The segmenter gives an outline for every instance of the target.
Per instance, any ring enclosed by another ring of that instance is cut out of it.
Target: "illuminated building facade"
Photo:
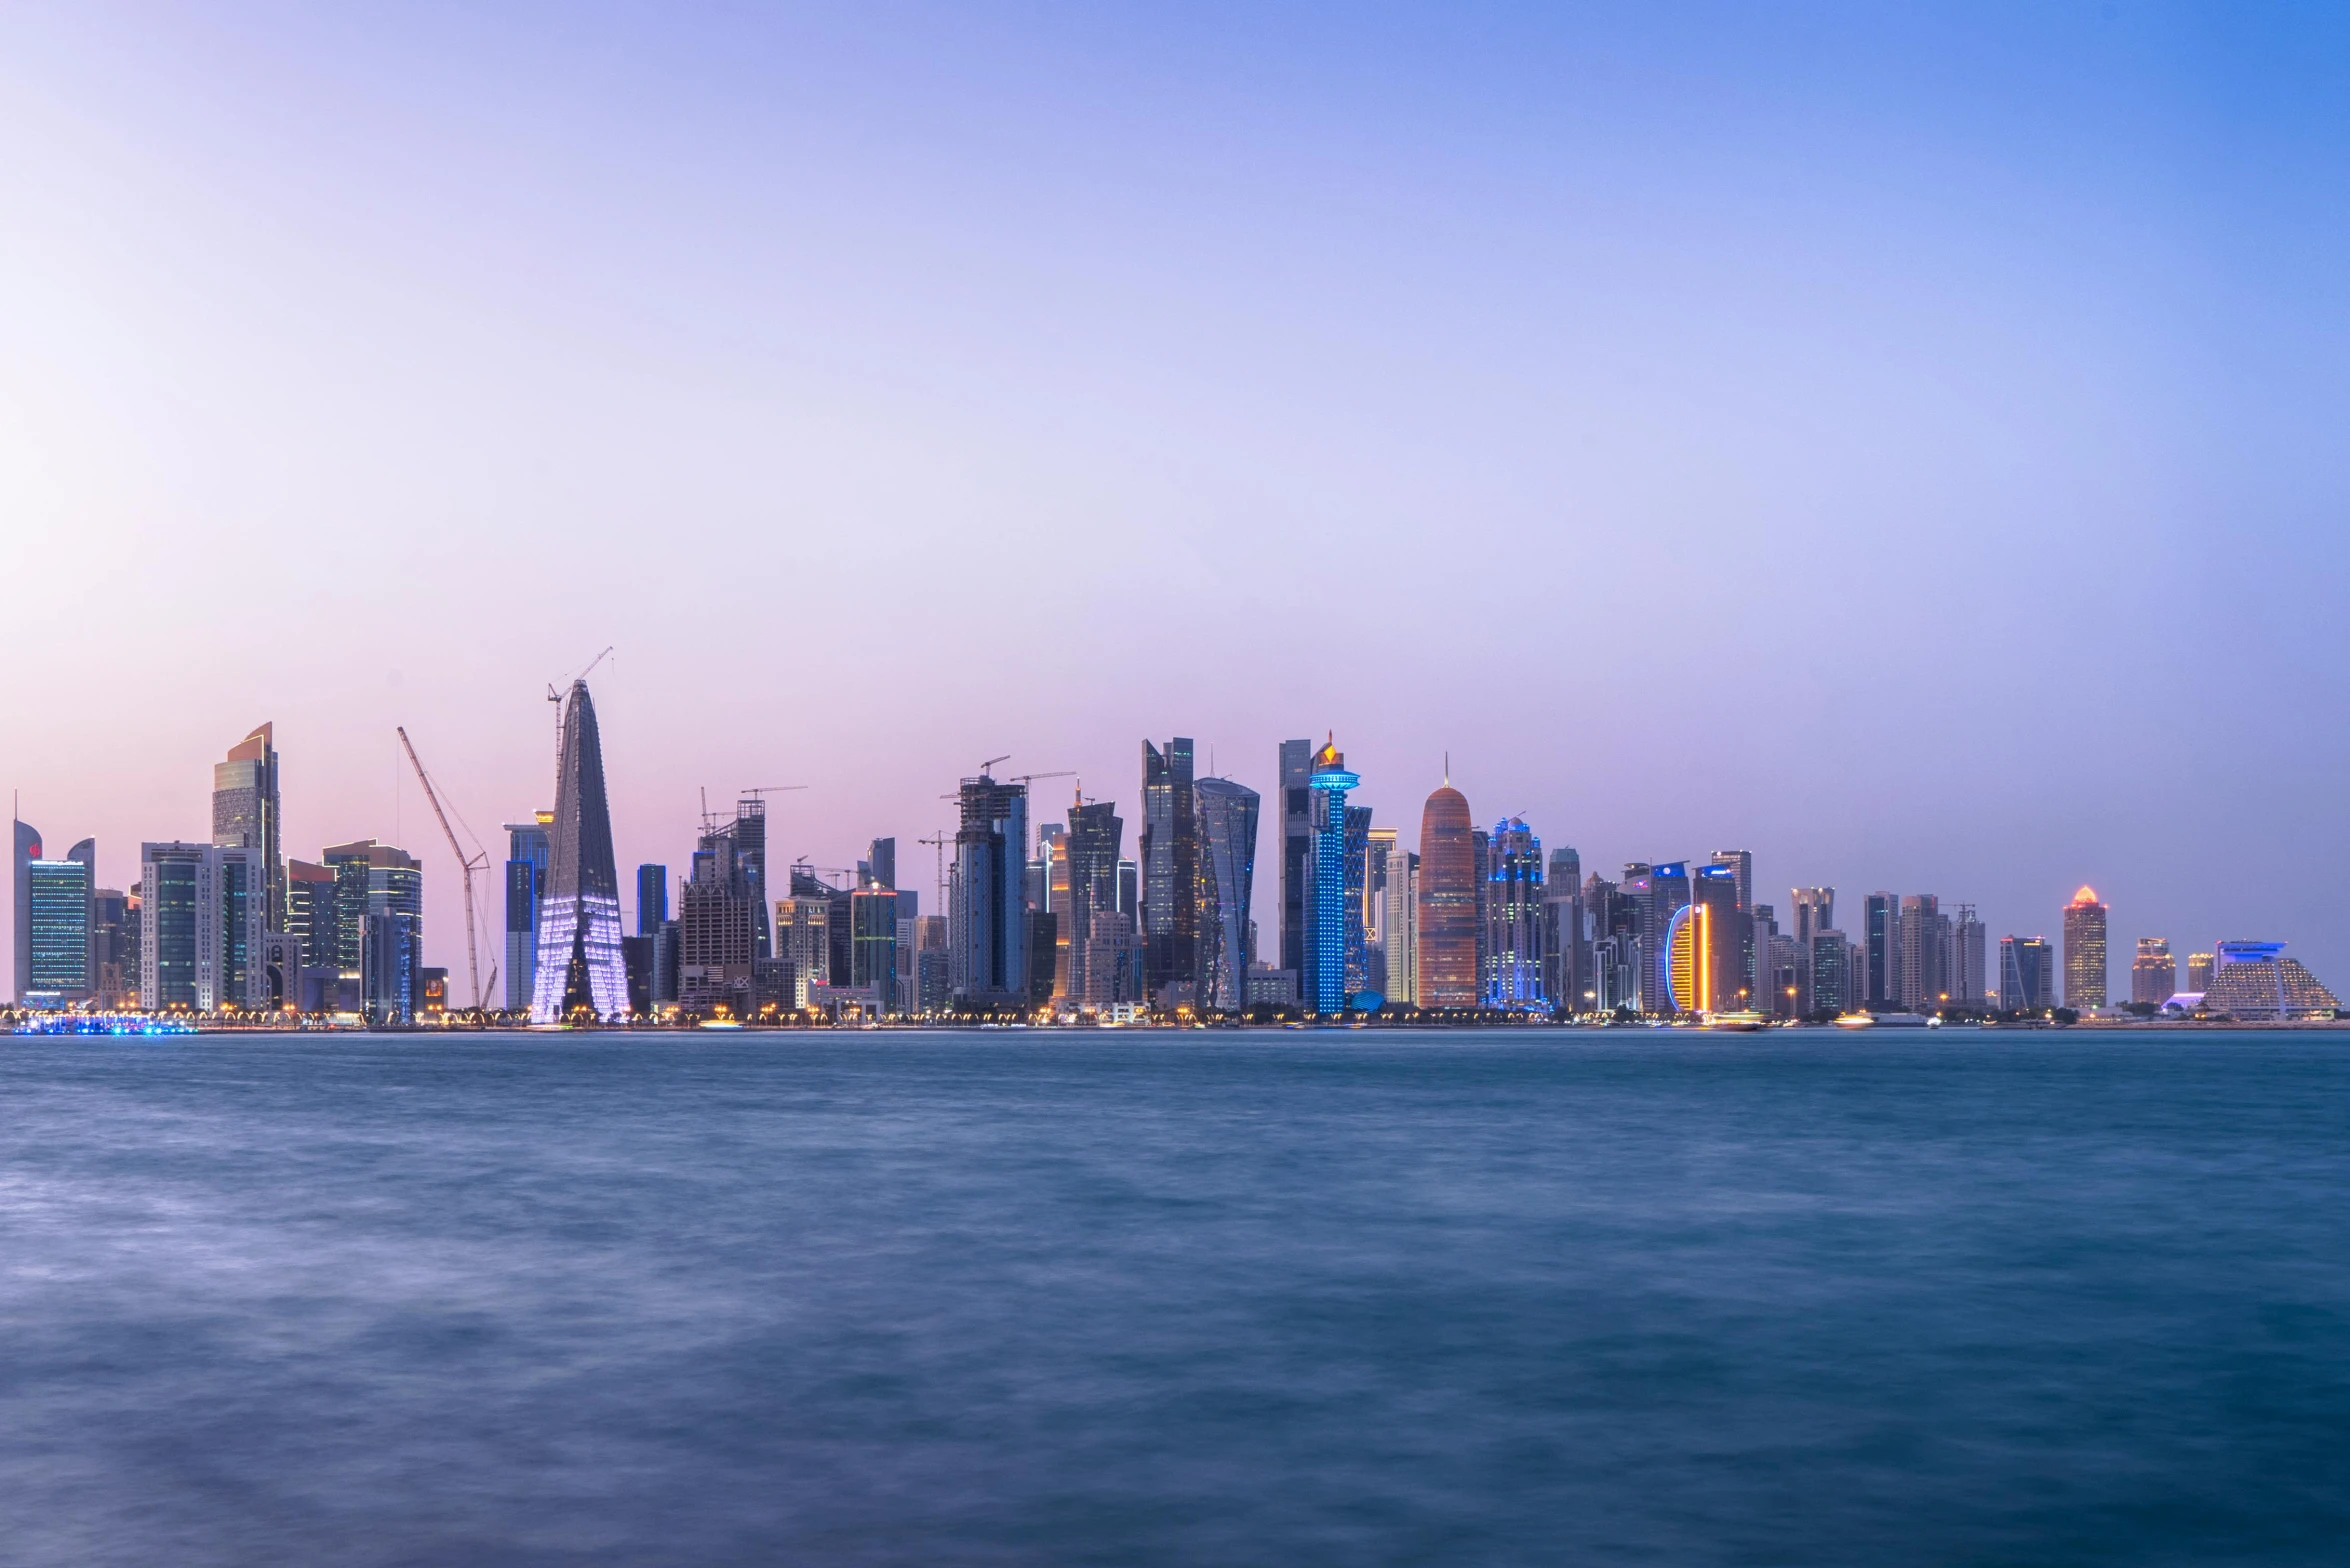
[[[2245,1021],[2276,1021],[2332,1017],[2339,1005],[2338,999],[2296,960],[2282,956],[2283,942],[2223,941],[2217,945],[2214,974],[2203,995],[2203,1011]]]
[[[2216,968],[2216,955],[2212,953],[2190,953],[2187,964],[2187,985],[2183,988],[2190,993],[2202,993],[2207,991]]]
[[[1588,980],[1588,939],[1584,926],[1580,861],[1577,849],[1561,846],[1550,851],[1543,897],[1543,991],[1552,1007],[1575,1013],[1589,1010],[1597,998],[1584,994],[1591,989]]]
[[[151,1009],[211,1012],[229,1008],[256,1009],[269,1005],[268,979],[263,963],[267,910],[267,867],[260,848],[152,841],[141,846],[141,992],[143,1004]]]
[[[1635,891],[1640,907],[1640,936],[1645,967],[1642,979],[1640,1008],[1647,1012],[1670,1013],[1678,1009],[1671,978],[1672,949],[1669,936],[1674,922],[1690,901],[1690,874],[1685,861],[1640,865],[1637,874],[1628,866],[1624,886],[1628,893]]]
[[[586,682],[576,679],[565,698],[547,874],[542,891],[531,1012],[533,1022],[558,1022],[583,1013],[602,1019],[622,1016],[628,1005],[616,867],[601,754],[600,731]]]
[[[2107,907],[2098,901],[2092,888],[2083,885],[2063,913],[2064,1006],[2085,1013],[2107,1006]]]
[[[1327,1015],[1344,1011],[1349,999],[1350,960],[1359,965],[1362,936],[1361,885],[1358,873],[1350,890],[1350,830],[1347,794],[1361,783],[1358,776],[1347,770],[1332,737],[1315,753],[1309,781],[1310,815],[1307,893],[1306,971],[1302,978],[1303,1005],[1310,1011]]]
[[[1465,797],[1447,783],[1431,794],[1424,805],[1420,843],[1417,980],[1420,1007],[1435,1010],[1471,1009],[1479,1005],[1477,908],[1478,898],[1472,818]]]
[[[1118,909],[1117,874],[1122,848],[1123,823],[1111,802],[1088,802],[1081,799],[1070,807],[1064,840],[1067,871],[1067,919],[1056,919],[1056,932],[1067,929],[1069,961],[1066,996],[1074,1004],[1099,1008],[1123,999],[1117,993],[1117,964],[1124,949],[1122,915]],[[1146,945],[1146,952],[1162,951]]]
[[[1503,1011],[1547,1011],[1550,1004],[1544,986],[1544,866],[1541,841],[1519,818],[1505,818],[1496,824],[1487,840],[1485,917],[1487,933],[1483,979],[1483,1006]]]
[[[1257,792],[1224,778],[1203,778],[1195,784],[1197,822],[1200,844],[1199,934],[1201,945],[1201,1005],[1212,1008],[1237,1011],[1247,1006],[1247,975],[1255,958],[1252,920],[1253,870],[1261,800]]]
[[[2166,939],[2156,937],[2138,938],[2131,974],[2133,1003],[2160,1007],[2177,992],[2175,960]]]
[[[72,847],[63,859],[30,858],[23,869],[28,882],[29,972],[19,1001],[24,1005],[46,1007],[76,1006],[94,998],[93,946],[95,841],[86,838]]]

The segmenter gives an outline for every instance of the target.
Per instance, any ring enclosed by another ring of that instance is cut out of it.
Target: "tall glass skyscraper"
[[[1069,808],[1067,830],[1061,842],[1066,865],[1067,893],[1065,909],[1056,909],[1056,940],[1060,926],[1066,925],[1069,960],[1066,995],[1075,1004],[1100,1006],[1121,999],[1115,994],[1117,943],[1125,918],[1118,910],[1118,871],[1124,826],[1112,803],[1079,801]]]
[[[1488,838],[1485,959],[1482,1002],[1489,1008],[1511,1011],[1546,1010],[1549,1004],[1544,987],[1544,866],[1540,839],[1518,818],[1506,818],[1497,823]]]
[[[529,823],[506,823],[510,848],[505,868],[504,920],[505,938],[505,971],[504,1006],[508,1011],[523,1012],[531,1006],[535,988],[540,899],[551,851],[552,811],[539,811]]]
[[[949,901],[950,986],[959,1007],[1024,1008],[1030,1003],[1030,923],[1026,886],[1028,822],[1025,784],[998,781],[985,773],[962,781],[959,792],[960,815]]]
[[[1341,1013],[1347,1004],[1350,962],[1361,943],[1361,888],[1359,875],[1349,893],[1350,837],[1346,793],[1359,786],[1359,777],[1345,768],[1343,755],[1335,748],[1334,734],[1315,755],[1309,780],[1310,814],[1307,892],[1306,972],[1301,978],[1301,996],[1308,1010],[1324,1014]]]
[[[76,844],[62,860],[32,859],[27,866],[30,884],[30,982],[22,1000],[37,1005],[74,1006],[90,999],[94,991],[91,944],[94,904],[94,841],[86,839]]]
[[[281,839],[278,754],[274,751],[273,723],[264,723],[239,742],[215,768],[212,807],[212,841],[216,846],[252,848],[262,852],[266,925],[267,930],[285,930],[287,896]]]
[[[601,755],[599,726],[585,681],[575,680],[565,701],[547,877],[541,897],[537,965],[530,1013],[535,1022],[558,1022],[583,1009],[599,1018],[618,1017],[627,1011],[627,991],[616,871]]]
[[[1255,957],[1250,938],[1253,871],[1260,804],[1258,793],[1228,779],[1204,778],[1195,783],[1196,809],[1200,843],[1200,1003],[1206,1007],[1235,1011],[1246,1006],[1247,968]]]
[[[1301,977],[1300,999],[1305,996],[1301,983],[1307,966],[1306,933],[1310,920],[1308,898],[1312,811],[1310,801],[1314,749],[1308,739],[1281,741],[1277,755],[1282,832],[1280,954],[1280,966]]]
[[[1193,740],[1175,736],[1163,750],[1147,740],[1143,741],[1143,817],[1140,842],[1142,913],[1147,991],[1153,999],[1170,987],[1197,986],[1199,979],[1199,843],[1197,831]]]
[[[1423,810],[1420,847],[1417,977],[1420,1007],[1427,1009],[1469,1009],[1479,1004],[1477,908],[1478,900],[1473,824],[1466,798],[1447,783],[1428,797]]]
[[[2107,906],[2099,902],[2092,888],[2083,885],[2063,912],[2063,948],[2064,1006],[2086,1013],[2107,1006]]]

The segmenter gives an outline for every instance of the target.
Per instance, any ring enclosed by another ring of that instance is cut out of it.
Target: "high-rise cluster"
[[[1322,1017],[1405,1011],[1421,1016],[1701,1017],[1732,1022],[1985,1013],[2303,1018],[2333,1009],[2332,995],[2275,943],[2230,941],[2178,963],[2166,938],[2137,939],[2127,1003],[2108,1009],[2108,907],[2085,885],[2061,910],[2061,942],[2011,934],[1992,952],[1974,905],[1881,889],[1860,896],[1840,924],[1834,887],[1795,886],[1784,909],[1759,901],[1751,852],[1631,862],[1605,877],[1514,812],[1481,826],[1449,773],[1422,801],[1417,835],[1381,822],[1333,735],[1278,744],[1278,936],[1261,950],[1253,905],[1262,798],[1246,784],[1200,771],[1192,738],[1142,741],[1135,848],[1116,802],[1073,788],[1065,808],[1037,812],[1031,785],[1063,774],[996,775],[993,759],[959,784],[957,824],[919,842],[937,851],[937,908],[900,883],[896,838],[876,837],[852,868],[797,862],[771,876],[767,788],[745,789],[729,813],[705,808],[686,876],[654,862],[636,867],[634,929],[625,926],[598,716],[583,677],[562,694],[553,805],[506,824],[502,920],[492,920],[490,980],[474,979],[483,1012],[544,1024],[671,1017],[720,1023],[819,1014],[835,1018],[1229,1016],[1271,1008]],[[86,837],[58,858],[22,819],[14,824],[15,992],[18,1007],[311,1014],[398,1025],[453,1008],[444,971],[424,966],[423,866],[406,850],[365,838],[287,858],[274,727],[261,724],[214,766],[210,841],[146,841],[129,891],[98,886],[96,843]],[[440,818],[468,877],[489,858],[462,848]]]

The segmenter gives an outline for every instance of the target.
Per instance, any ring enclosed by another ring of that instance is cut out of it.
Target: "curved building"
[[[533,1022],[561,1022],[584,1010],[604,1019],[624,1015],[628,1007],[616,870],[596,717],[584,680],[575,680],[564,704],[560,756],[546,877],[540,899],[537,964],[530,1007]]]
[[[1447,783],[1429,796],[1424,807],[1420,851],[1418,978],[1420,1007],[1432,1009],[1471,1009],[1479,1004],[1477,870],[1472,840],[1473,824],[1466,798]]]
[[[2209,987],[2203,994],[2201,1011],[2247,1021],[2285,1021],[2294,1019],[2331,1018],[2339,1004],[2338,999],[2296,960],[2282,956],[2283,942],[2229,941],[2218,943],[2216,967]]]

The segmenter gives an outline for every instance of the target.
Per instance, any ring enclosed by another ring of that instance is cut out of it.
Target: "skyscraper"
[[[1064,923],[1068,930],[1069,973],[1066,995],[1073,1004],[1098,1008],[1122,999],[1117,994],[1117,962],[1124,919],[1117,908],[1117,871],[1122,849],[1123,824],[1112,803],[1080,800],[1070,806],[1064,844],[1068,879],[1067,920],[1056,922],[1056,934]]]
[[[12,882],[14,901],[13,939],[14,957],[12,976],[14,1001],[23,1006],[35,991],[46,989],[36,981],[35,936],[35,889],[42,876],[36,874],[36,865],[56,863],[44,862],[42,837],[29,824],[14,820]]]
[[[116,889],[98,889],[93,896],[93,962],[96,999],[102,1009],[113,1010],[138,1006],[138,899]]]
[[[90,1001],[95,993],[93,949],[95,841],[84,838],[61,859],[32,858],[24,868],[29,884],[29,983],[19,998],[20,1004],[51,1007],[74,1006]]]
[[[1583,995],[1589,989],[1587,943],[1582,901],[1583,881],[1578,850],[1563,845],[1551,850],[1544,892],[1543,988],[1552,1008],[1576,1012],[1587,1011],[1596,999]]]
[[[1281,891],[1281,967],[1302,977],[1306,966],[1305,935],[1308,923],[1307,896],[1311,825],[1310,782],[1313,750],[1309,739],[1281,741],[1278,756],[1282,830]]]
[[[1344,817],[1344,894],[1346,911],[1344,989],[1349,998],[1372,990],[1369,902],[1369,837],[1372,826],[1372,811],[1367,807],[1348,806]]]
[[[141,1004],[155,1010],[215,1011],[228,1008],[260,1008],[269,1004],[262,950],[266,927],[266,864],[260,848],[152,842],[141,845]]]
[[[2215,973],[2216,957],[2215,953],[2191,953],[2188,959],[2186,992],[2200,994],[2207,991]]]
[[[766,810],[763,793],[739,797],[733,831],[736,859],[749,888],[755,961],[772,958],[772,938],[767,911],[766,848]]]
[[[1949,952],[1951,956],[1946,966],[1947,989],[1952,1004],[1968,1008],[1980,1008],[1987,1000],[1986,931],[1972,904],[1960,904],[1951,925]]]
[[[1899,901],[1890,891],[1879,891],[1867,895],[1864,901],[1865,972],[1863,978],[1863,1001],[1869,1006],[1885,1006],[1897,1003],[1899,986],[1898,941]]]
[[[1199,937],[1201,944],[1201,1005],[1234,1012],[1247,1006],[1246,985],[1249,966],[1254,960],[1250,916],[1260,800],[1258,793],[1225,778],[1202,778],[1195,783],[1196,816],[1200,845]]]
[[[1903,895],[1897,927],[1897,992],[1893,999],[1906,1008],[1926,1013],[1938,1012],[1948,989],[1944,972],[1947,919],[1940,914],[1936,895]]]
[[[1543,984],[1545,967],[1544,868],[1541,842],[1518,817],[1499,820],[1489,836],[1486,911],[1487,932],[1483,1006],[1506,1011],[1547,1011],[1550,1001]]]
[[[1350,901],[1348,792],[1360,785],[1359,776],[1347,770],[1332,735],[1315,755],[1309,781],[1311,842],[1307,860],[1308,922],[1305,949],[1306,972],[1301,978],[1302,999],[1308,1010],[1327,1015],[1344,1011],[1349,999],[1350,958],[1354,960],[1361,941],[1360,879],[1355,878]]]
[[[1447,782],[1428,797],[1424,805],[1420,844],[1418,988],[1421,1008],[1440,1010],[1476,1008],[1479,1001],[1476,865],[1473,821],[1465,797]]]
[[[2160,1006],[2176,993],[2176,965],[2167,940],[2159,937],[2138,938],[2132,969],[2132,999],[2135,1004]]]
[[[265,929],[284,931],[286,896],[280,825],[279,762],[273,741],[273,723],[264,723],[237,744],[215,768],[212,807],[212,842],[217,846],[254,848],[262,852],[265,883]]]
[[[551,852],[552,810],[536,812],[531,822],[505,824],[511,850],[505,865],[504,918],[505,1008],[516,1013],[530,1008],[535,992],[540,903]]]
[[[1143,743],[1143,815],[1139,848],[1142,873],[1142,925],[1148,993],[1155,999],[1180,987],[1182,996],[1196,997],[1199,978],[1198,947],[1199,840],[1197,831],[1193,741],[1177,736],[1162,750],[1146,739]]]
[[[1757,1006],[1764,990],[1764,957],[1758,957],[1752,917],[1755,911],[1752,854],[1745,850],[1718,850],[1710,858],[1709,865],[1727,869],[1734,878],[1736,893],[1734,932],[1729,935],[1737,983],[1722,993],[1726,998],[1733,990],[1744,997],[1738,1006]],[[1734,1005],[1723,1001],[1723,1007]]]
[[[2055,953],[2044,938],[2004,937],[2000,945],[2000,974],[1999,1007],[2004,1012],[2045,1012],[2054,1006]]]
[[[1634,892],[1635,882],[1640,880],[1641,938],[1644,961],[1641,1008],[1645,1011],[1668,1014],[1679,1010],[1672,979],[1673,952],[1670,935],[1675,921],[1690,902],[1691,879],[1686,862],[1661,862],[1644,866],[1645,879],[1636,878],[1629,866],[1624,884],[1627,892]]]
[[[287,862],[286,930],[300,941],[303,967],[339,969],[340,945],[334,868],[293,858]]]
[[[628,1007],[616,869],[596,716],[585,680],[574,680],[564,704],[548,870],[542,893],[531,1015],[534,1022],[560,1022],[582,1011],[602,1019],[620,1016]]]
[[[2084,884],[2063,911],[2064,1006],[2084,1013],[2107,1006],[2107,906],[2097,901],[2094,890]]]
[[[680,890],[678,924],[679,1004],[687,1010],[707,1015],[725,1014],[738,1019],[754,1015],[754,965],[756,958],[755,887],[740,852],[737,821],[713,825],[704,832],[692,857],[692,874]]]
[[[1025,861],[1028,836],[1026,786],[1018,782],[999,782],[985,773],[960,782],[960,817],[949,897],[951,988],[958,1008],[1025,1009],[1030,999],[1030,930]]]

